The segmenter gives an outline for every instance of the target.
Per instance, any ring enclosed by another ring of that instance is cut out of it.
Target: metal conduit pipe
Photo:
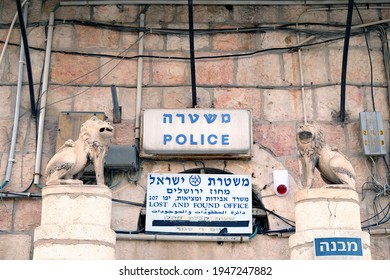
[[[202,5],[321,5],[333,5],[331,4],[339,5],[346,4],[348,1],[338,0],[321,0],[323,1],[315,0],[281,0],[279,1],[271,0],[208,0],[195,0],[193,4]],[[177,4],[179,5],[186,4],[186,0],[119,0],[94,0],[74,1],[69,0],[65,1],[61,1],[60,4],[62,6],[69,6],[86,5],[90,6],[95,5],[115,5],[120,4],[124,5],[145,4],[157,4],[161,5],[168,4]],[[389,0],[367,0],[363,1],[358,1],[358,4],[389,4],[390,2]]]
[[[148,241],[187,241],[218,242],[247,242],[250,240],[249,236],[205,236],[201,235],[199,236],[177,235],[164,235],[142,234],[123,234],[121,233],[116,235],[117,240],[130,240],[141,241],[139,240]]]
[[[13,165],[15,162],[15,154],[17,137],[19,125],[20,106],[21,100],[22,86],[23,80],[23,76],[25,60],[25,52],[24,48],[23,39],[21,38],[20,46],[19,67],[18,71],[17,92],[16,96],[15,109],[13,127],[12,134],[11,143],[8,160],[7,165],[5,178],[4,182],[0,187],[0,189],[4,188],[9,182],[11,178]],[[27,23],[28,11],[28,4],[24,5],[23,17],[26,18],[25,24]]]
[[[138,69],[137,78],[136,100],[136,115],[135,132],[135,136],[137,147],[138,149],[139,147],[140,131],[140,123],[142,100],[142,94],[143,72],[143,58],[142,58],[144,50],[144,32],[140,32],[139,35],[140,40],[139,38],[138,56],[139,54],[138,62],[137,71]],[[145,18],[145,14],[141,12],[140,17],[140,29],[144,28],[145,24],[144,20]]]
[[[0,57],[0,65],[1,65],[5,52],[6,49],[9,42],[10,36],[12,32],[14,26],[17,18],[18,16],[18,14],[17,11],[11,23],[8,34],[7,35],[3,48]],[[28,0],[24,0],[21,4],[22,8],[24,6],[27,1]]]
[[[40,185],[41,170],[42,150],[43,142],[44,126],[46,110],[46,104],[48,88],[50,61],[51,50],[53,34],[54,24],[54,14],[52,11],[50,14],[48,30],[47,43],[45,55],[44,69],[42,81],[43,81],[41,99],[40,103],[39,118],[38,135],[36,152],[36,156],[34,176],[34,185]]]

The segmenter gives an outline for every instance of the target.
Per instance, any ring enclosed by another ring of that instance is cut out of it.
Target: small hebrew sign
[[[194,234],[218,234],[223,231],[227,234],[248,234],[252,233],[252,193],[251,176],[247,175],[185,174],[164,174],[150,173],[148,176],[147,197],[146,218],[146,232],[164,232]]]
[[[362,243],[361,238],[343,237],[334,237],[330,238],[314,238],[315,255],[316,257],[329,256],[363,256]]]

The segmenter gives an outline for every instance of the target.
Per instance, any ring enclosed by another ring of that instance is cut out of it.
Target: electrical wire
[[[25,58],[27,73],[29,84],[30,100],[31,112],[34,117],[36,117],[35,102],[35,96],[34,92],[33,79],[31,61],[29,48],[26,30],[26,26],[24,22],[22,7],[20,0],[16,0],[16,1],[18,16],[20,24],[20,29],[22,37],[23,44],[24,50]]]
[[[375,112],[376,111],[374,94],[373,87],[373,67],[371,53],[369,44],[367,36],[367,31],[366,27],[363,27],[365,41],[367,48],[368,55],[370,68],[370,76],[371,88],[370,86],[371,91],[371,95],[373,111]],[[364,25],[364,22],[359,10],[359,9],[355,2],[353,0],[353,3],[360,19],[362,24]]]
[[[48,107],[66,100],[72,99],[85,93],[88,91],[99,82],[102,80],[112,72],[123,60],[124,56],[120,59],[120,60],[103,75],[96,81],[93,85],[86,89],[81,91],[80,92],[69,97],[65,98],[46,104],[46,107]],[[100,67],[96,68],[77,78],[71,81],[72,82],[88,75],[102,68],[109,63],[115,59],[113,59],[106,62],[102,65]],[[131,47],[139,41],[142,37],[146,35],[146,32],[144,35],[139,37],[131,46],[127,48],[123,51],[120,53],[127,53]],[[52,91],[64,86],[65,85],[62,85],[51,89]]]

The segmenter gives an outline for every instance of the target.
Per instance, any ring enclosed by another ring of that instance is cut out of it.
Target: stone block
[[[214,90],[214,108],[230,108],[251,109],[252,113],[252,120],[260,120],[260,116],[262,104],[261,99],[261,91],[257,89],[246,89],[228,88],[224,89],[218,88]]]
[[[101,65],[103,66],[100,70],[100,83],[108,85],[135,85],[137,82],[137,60],[130,60],[118,58],[119,59],[113,59],[101,58]]]
[[[26,31],[28,35],[28,43],[29,47],[36,48],[46,48],[46,39],[45,28],[44,26],[40,26],[40,27],[29,28],[28,27]],[[30,51],[30,54],[32,54],[32,51]]]
[[[278,16],[279,10],[279,6],[248,6],[242,5],[244,6],[234,6],[233,11],[233,20],[238,23],[278,23],[279,19]]]
[[[206,85],[226,85],[233,84],[234,76],[234,65],[233,60],[230,59],[226,60],[196,60],[196,80],[197,84]],[[207,53],[203,53],[199,56],[209,56],[213,54]]]
[[[327,144],[331,147],[336,148],[343,153],[345,153],[346,149],[346,140],[344,128],[340,125],[327,124],[323,124],[322,123],[321,128],[323,131],[325,140]]]
[[[369,59],[366,48],[362,48],[356,49],[351,48],[348,53],[347,76],[347,81],[351,83],[370,83],[370,77],[371,75]],[[331,80],[335,82],[340,82],[341,78],[342,66],[342,62],[343,52],[341,47],[337,49],[330,49],[329,54],[331,58],[329,62],[330,66],[330,70]],[[371,55],[373,70],[373,82],[376,83],[381,82],[385,82],[385,73],[383,61],[383,56],[381,52],[373,50],[371,51]],[[355,57],[359,57],[359,59],[351,59]]]
[[[302,64],[303,80],[305,85],[312,84],[322,84],[327,83],[329,79],[328,74],[327,60],[326,53],[321,49],[306,49],[301,54],[302,60]],[[290,82],[292,84],[297,85],[301,85],[301,81],[300,74],[298,53],[294,53],[288,54],[283,54],[285,77],[286,81]],[[307,88],[304,90],[309,91],[309,89]]]
[[[163,90],[163,108],[191,108],[192,106],[192,93],[190,88],[187,87],[183,88],[180,87],[176,88],[167,88]]]
[[[42,194],[42,209],[41,226],[35,229],[34,240],[34,259],[66,259],[70,260],[77,259],[114,259],[115,255],[115,251],[116,233],[111,228],[112,191],[107,186],[103,185],[73,186],[71,185],[52,185],[43,187]]]
[[[319,189],[305,189],[296,193],[295,200],[296,204],[295,209],[295,218],[296,232],[323,229],[330,229],[361,230],[360,215],[360,208],[358,195],[356,191],[350,189],[342,188],[342,185],[325,185],[327,186]]]
[[[91,20],[91,7],[87,5],[85,6],[62,6],[56,10],[55,17],[56,19],[63,20]],[[43,13],[49,17],[50,12],[53,10],[53,3],[55,7],[55,5],[59,2],[44,1],[47,2],[47,6],[44,6],[44,10],[48,12]]]
[[[348,124],[347,129],[348,136],[347,137],[346,142],[348,146],[347,149],[351,152],[356,151],[363,150],[362,146],[361,135],[360,127],[360,123],[356,122],[354,123]]]
[[[254,86],[265,85],[281,85],[284,83],[282,77],[280,56],[276,54],[271,54],[267,55],[257,55],[238,59],[236,79],[238,85]]]
[[[189,80],[189,64],[187,61],[171,60],[153,60],[152,63],[152,78],[153,84],[164,85],[179,85],[188,84]]]
[[[41,217],[41,209],[42,201],[39,199],[28,199],[24,200],[17,200],[15,204],[15,212],[14,231],[21,231],[32,230],[36,228],[36,227],[40,225]]]
[[[303,99],[301,91],[294,90],[290,91],[276,90],[265,90],[263,94],[263,100],[264,119],[271,122],[278,121],[290,120],[303,121],[303,104],[302,106]],[[306,104],[309,119],[311,115],[311,108],[310,103],[306,101],[309,104]]]
[[[165,46],[165,44],[164,37],[160,36],[161,35],[152,34],[148,33],[144,38],[144,46],[145,50],[149,50],[160,51],[164,50]]]
[[[25,234],[0,234],[0,260],[30,260],[31,258],[32,236]]]
[[[82,90],[78,87],[66,86],[49,86],[48,91],[46,110],[46,116],[49,118],[53,118],[57,119],[60,113],[64,111],[74,111],[74,97]]]
[[[272,31],[268,31],[264,33],[257,33],[257,43],[259,47],[263,49],[276,48],[281,48],[291,46],[295,44],[296,44],[296,36],[295,36],[288,32],[274,30]]]
[[[15,201],[10,199],[3,199],[1,204],[0,205],[0,231],[11,231],[12,229],[13,212]],[[0,236],[0,241],[1,239],[1,234]],[[0,252],[1,250],[1,245],[0,247]]]
[[[163,93],[162,95],[163,90],[162,89],[157,87],[158,88],[144,88],[142,91],[142,108],[145,109],[160,108],[162,105]]]
[[[231,18],[229,10],[225,6],[211,5],[195,5],[193,8],[193,14],[194,22],[201,23],[219,23],[228,21]],[[188,22],[188,10],[187,6],[178,6],[177,12],[177,16],[179,21],[184,22]]]
[[[256,41],[257,38],[255,33],[229,33],[225,34],[217,34],[212,37],[212,48],[217,51],[228,51],[226,52],[235,51],[253,51],[256,47],[257,42]]]
[[[285,156],[295,155],[297,152],[296,141],[291,141],[291,139],[295,139],[296,136],[295,125],[288,123],[257,124],[255,122],[253,129],[254,138],[254,142],[270,150],[276,157]]]
[[[7,0],[0,2],[0,22],[3,23],[11,23],[15,14],[17,13],[17,8],[14,1]]]
[[[133,32],[129,32],[127,33],[121,33],[120,39],[122,44],[122,48],[125,50],[129,50],[134,51],[138,50],[138,43],[139,37],[138,33]],[[148,34],[147,34],[143,37],[146,38],[147,38]]]
[[[189,51],[190,48],[189,43],[189,36],[187,35],[168,35],[167,38],[167,50],[170,51]],[[194,47],[195,51],[204,49],[208,49],[210,44],[209,41],[209,36],[205,35],[196,35],[194,39]]]
[[[34,260],[111,260],[115,259],[115,251],[113,247],[102,244],[84,244],[80,243],[58,244],[48,244],[48,242],[43,242],[41,243],[35,243],[38,245],[34,245]]]
[[[150,5],[145,15],[145,21],[147,24],[156,23],[169,23],[173,21],[175,19],[176,5]]]
[[[42,212],[41,225],[58,224],[58,225],[85,224],[104,226],[110,225],[111,217],[111,190],[104,186],[95,186],[90,185],[86,186],[63,186],[52,185],[43,187],[42,194],[43,198],[42,205]]]
[[[74,110],[77,111],[104,112],[110,121],[112,120],[113,110],[111,90],[109,87],[90,87],[86,88],[80,88],[79,91],[80,94],[76,94],[74,97]]]
[[[92,19],[98,22],[121,23],[126,23],[135,22],[138,18],[138,9],[137,5],[100,5],[96,6],[93,6],[92,9],[93,14]]]
[[[0,114],[2,121],[9,120],[13,120],[16,100],[16,87],[10,87],[2,86],[1,88],[2,102],[2,106],[0,106]],[[7,123],[2,123],[4,124],[0,127],[2,131],[6,130]],[[0,137],[3,137],[4,135],[2,132]],[[8,130],[12,127],[8,127],[7,131]]]
[[[324,23],[328,21],[327,12],[328,11],[311,11],[304,6],[294,5],[283,5],[285,6],[280,6],[280,18],[281,22],[299,23],[308,22],[320,22]]]
[[[93,70],[97,70],[99,65],[99,59],[94,57],[90,57],[75,55],[71,55],[56,53],[58,54],[52,54],[51,67],[51,82],[60,83],[79,83],[81,84],[86,83],[93,84],[97,82],[99,78],[99,72]]]
[[[53,35],[52,48],[58,50],[69,50],[73,49],[75,41],[74,34],[74,27],[70,25],[57,25],[54,30]]]
[[[336,23],[345,24],[347,19],[347,9],[337,10],[335,9],[328,12],[329,17],[328,21]],[[372,9],[359,7],[359,11],[365,23],[370,22],[378,21],[379,19],[378,10],[376,9]],[[352,18],[352,25],[357,25],[362,23],[358,13],[354,11]]]
[[[113,124],[114,128],[114,137],[112,141],[113,146],[114,145],[130,145],[134,144],[134,137],[135,121],[133,120],[126,120],[122,119],[121,123],[117,123]]]
[[[338,117],[340,113],[340,88],[335,86],[336,87],[326,87],[315,89],[312,92],[316,108],[315,113],[315,118],[319,121],[333,121],[334,117]],[[345,106],[345,111],[348,116],[349,120],[355,120],[355,121],[359,119],[359,112],[364,111],[364,100],[363,95],[360,88],[349,86],[346,87]]]
[[[76,26],[76,37],[77,47],[87,49],[116,49],[119,47],[119,43],[120,33],[116,31],[105,29],[101,29],[93,27],[87,26]]]

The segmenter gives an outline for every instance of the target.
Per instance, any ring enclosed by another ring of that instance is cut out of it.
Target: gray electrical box
[[[110,145],[108,152],[105,158],[105,168],[109,170],[122,170],[137,171],[138,168],[137,163],[137,154],[135,146],[125,145]]]
[[[381,156],[386,155],[385,135],[381,113],[379,112],[360,112],[360,119],[362,142],[365,155],[370,156]]]

